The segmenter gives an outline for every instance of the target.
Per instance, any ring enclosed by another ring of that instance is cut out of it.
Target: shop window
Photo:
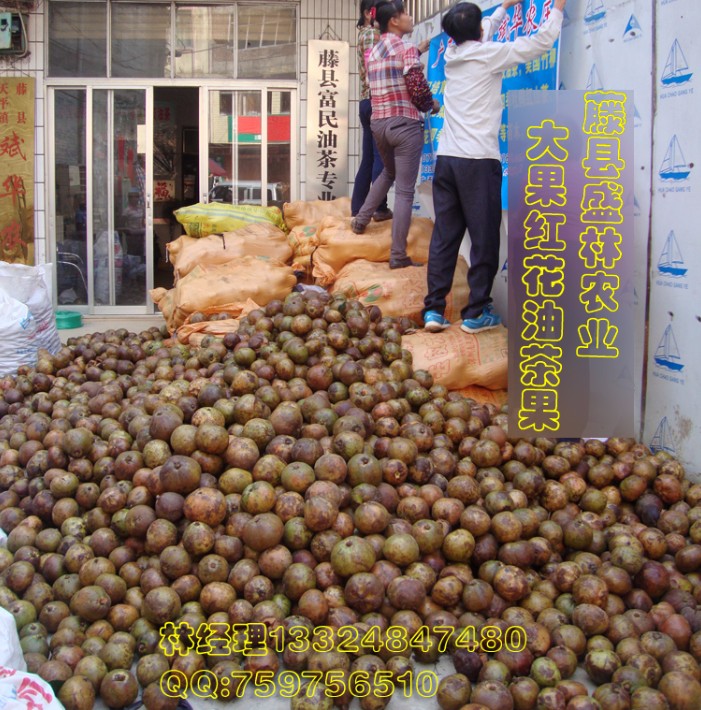
[[[256,79],[296,79],[298,71],[297,6],[272,2],[255,4],[221,3],[202,5],[190,3],[105,1],[73,2],[65,0],[50,0],[49,5],[49,75],[55,77],[181,78],[212,77]],[[110,47],[110,67],[106,64]]]
[[[289,79],[295,79],[297,75],[297,47],[296,8],[272,4],[239,5],[237,46],[238,50],[238,78]]]
[[[112,51],[111,60],[111,76],[126,78],[144,78],[170,76],[170,72],[166,68],[169,63],[170,9],[169,4],[112,3],[111,42]]]
[[[104,77],[106,73],[107,39],[107,6],[103,3],[69,2],[52,2],[49,6],[49,58],[48,69],[51,77]]]
[[[270,91],[268,94],[267,108],[268,114],[291,114],[291,95],[289,91]]]
[[[204,77],[209,76],[230,77],[234,76],[234,29],[235,7],[228,6],[176,6],[176,27],[174,57],[175,77]]]

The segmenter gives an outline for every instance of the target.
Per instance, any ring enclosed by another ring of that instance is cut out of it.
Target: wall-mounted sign
[[[31,265],[35,264],[34,239],[34,105],[35,84],[33,78],[21,77],[0,77],[0,260]]]
[[[306,175],[305,198],[309,200],[331,200],[348,194],[348,96],[349,74],[349,46],[347,42],[320,40],[309,40],[308,47],[306,153]]]
[[[629,436],[633,434],[633,235],[633,93],[618,91],[571,91],[549,92],[517,91],[509,93],[509,160],[512,167],[509,185],[509,428],[513,435],[575,437]]]

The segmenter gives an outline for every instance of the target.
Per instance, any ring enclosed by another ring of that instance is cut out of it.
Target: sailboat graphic
[[[603,19],[606,15],[605,6],[603,0],[588,0],[583,20],[587,23],[593,23]]]
[[[668,325],[657,347],[654,357],[655,362],[660,366],[675,371],[681,371],[684,365],[681,360],[678,348],[672,330],[671,325]]]
[[[661,80],[662,85],[671,85],[684,83],[690,80],[693,74],[689,69],[685,56],[677,39],[675,39],[670,50]]]
[[[642,119],[636,105],[634,103],[634,127],[640,127],[642,124]]]
[[[629,41],[638,38],[642,36],[642,29],[635,15],[631,15],[627,25],[624,32],[623,39],[625,41]]]
[[[631,370],[628,367],[624,365],[617,379],[622,382],[633,384],[633,380],[634,382]]]
[[[673,276],[684,276],[687,271],[684,260],[675,237],[673,229],[668,236],[658,262],[658,268],[661,273],[667,274]]]
[[[690,173],[690,169],[684,158],[679,142],[675,133],[670,141],[666,154],[659,172],[660,177],[665,180],[682,180],[687,178]]]
[[[588,77],[586,88],[589,91],[603,90],[603,84],[597,69],[596,64],[593,64]]]
[[[660,422],[650,443],[650,448],[653,453],[657,453],[659,451],[665,451],[673,455],[677,453],[671,438],[667,417],[663,417]]]

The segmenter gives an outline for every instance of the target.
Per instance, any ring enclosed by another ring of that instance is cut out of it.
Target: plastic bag
[[[318,226],[317,233],[319,245],[312,254],[312,272],[319,285],[328,286],[332,284],[343,267],[354,260],[363,259],[373,262],[389,262],[392,239],[392,224],[390,220],[370,223],[362,235],[355,234],[351,229],[349,220],[326,216]],[[420,218],[412,218],[407,241],[407,253],[415,261],[425,264],[428,260],[428,253],[433,227],[431,220]]]
[[[52,297],[48,283],[49,277],[47,272],[51,267],[50,265],[30,266],[0,262],[0,290],[4,290],[7,296],[18,301],[27,306],[36,324],[36,336],[34,340],[34,350],[29,359],[19,364],[34,364],[36,360],[36,350],[42,347],[54,355],[61,347],[61,342],[56,328]]]
[[[213,203],[200,203],[175,210],[173,214],[185,230],[188,236],[198,238],[220,233],[234,231],[249,224],[270,223],[287,232],[280,209],[274,206],[266,207],[255,205],[232,205],[215,202]]]
[[[198,265],[188,274],[179,280],[175,288],[168,291],[156,288],[149,293],[163,314],[170,332],[174,332],[192,313],[235,303],[244,303],[250,299],[263,306],[276,299],[283,299],[289,294],[296,283],[296,279],[290,267],[276,260],[269,260],[262,257],[244,256],[233,262],[214,266]]]
[[[0,607],[0,667],[21,671],[27,670],[14,617],[6,610]]]
[[[0,375],[15,373],[20,365],[36,363],[38,346],[37,341],[37,323],[27,305],[8,295],[4,290],[0,289]]]
[[[5,710],[63,710],[63,706],[57,699],[50,685],[37,675],[6,668],[0,668],[0,709]]]
[[[207,265],[211,266],[233,262],[244,256],[259,256],[276,259],[284,263],[292,258],[292,249],[285,234],[280,228],[270,224],[251,224],[235,231],[204,237],[197,239],[184,235],[167,245],[168,256],[173,265],[176,282],[189,273],[198,265]]]
[[[305,225],[316,225],[324,218],[330,216],[341,218],[351,218],[351,199],[347,197],[341,197],[330,201],[321,200],[309,201],[299,201],[283,204],[283,212],[285,223],[290,230]]]
[[[422,312],[427,291],[427,266],[391,270],[387,262],[372,262],[362,259],[349,262],[338,274],[335,283],[329,290],[332,294],[341,293],[350,298],[357,299],[366,306],[377,305],[384,315],[397,317],[406,316],[419,325],[423,326]],[[452,288],[446,300],[446,307],[444,315],[451,323],[460,319],[461,309],[467,305],[469,294],[467,282],[467,264],[461,256],[456,266]]]
[[[476,385],[492,390],[506,389],[508,380],[507,359],[508,336],[506,328],[502,326],[477,334],[464,333],[458,324],[454,325],[440,333],[430,333],[424,330],[402,337],[402,346],[411,352],[413,357],[413,368],[428,370],[433,376],[435,384],[442,384],[450,390],[460,390],[472,385]]]
[[[508,393],[506,389],[490,390],[477,385],[472,385],[455,391],[465,397],[473,399],[480,404],[490,403],[498,407],[500,407],[508,402]]]
[[[177,329],[176,336],[181,343],[198,346],[206,334],[222,337],[231,332],[237,332],[240,320],[254,309],[261,307],[249,298],[245,303],[226,304],[222,306],[212,307],[201,312],[207,315],[214,313],[225,313],[229,315],[227,319],[212,321],[204,321],[197,323],[191,323],[189,317],[182,326]]]
[[[292,228],[287,236],[288,242],[293,252],[292,263],[292,267],[295,272],[302,272],[311,276],[311,258],[313,252],[319,244],[316,225],[300,225]]]

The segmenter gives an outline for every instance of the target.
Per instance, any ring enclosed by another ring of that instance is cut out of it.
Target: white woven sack
[[[31,673],[21,672],[4,667],[0,667],[0,707],[4,710],[63,710],[63,706],[57,699],[50,684],[37,675]]]
[[[0,607],[0,667],[7,668],[18,671],[27,671],[26,663],[24,658],[14,617],[6,610]]]
[[[14,374],[20,365],[36,363],[38,343],[37,324],[27,305],[12,297],[0,288],[0,375]]]
[[[36,348],[44,348],[54,355],[61,347],[60,338],[57,331],[51,293],[47,285],[47,270],[51,265],[29,266],[18,264],[12,264],[0,261],[0,289],[4,290],[7,295],[27,305],[36,323],[37,332],[36,339]],[[36,360],[36,350],[34,358],[25,364],[34,364]]]

